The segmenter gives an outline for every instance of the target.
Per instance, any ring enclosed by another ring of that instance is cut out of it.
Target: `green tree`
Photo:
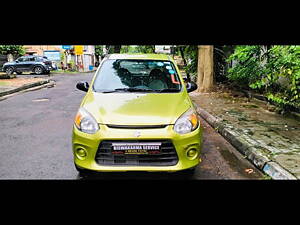
[[[18,58],[18,57],[23,55],[25,54],[25,50],[23,46],[21,45],[0,45],[0,54],[8,56],[7,57],[7,61],[10,61],[14,59],[14,58]]]
[[[175,49],[175,54],[181,56],[183,60],[185,65],[184,69],[186,73],[190,75],[192,80],[196,80],[197,73],[198,55],[198,46],[196,45],[177,45]]]
[[[246,88],[248,87],[256,90],[266,95],[268,99],[275,103],[284,110],[288,111],[294,108],[300,108],[300,46],[284,46],[280,45],[274,46],[264,46],[255,45],[251,46],[237,46],[233,54],[227,60],[233,62],[233,66],[228,71],[227,75],[230,80]]]
[[[127,45],[122,45],[121,51],[119,52],[124,53],[137,53],[140,51],[135,47],[137,46]]]
[[[25,54],[25,50],[23,46],[21,45],[0,45],[0,54],[6,55],[10,54],[18,56],[24,55]]]
[[[139,53],[155,53],[155,45],[137,45],[136,48]]]
[[[95,55],[98,57],[102,57],[103,55],[103,45],[95,45]]]

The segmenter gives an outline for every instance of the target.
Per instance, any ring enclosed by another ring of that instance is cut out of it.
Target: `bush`
[[[260,79],[262,74],[264,74],[264,67],[263,67],[260,59],[259,58],[261,50],[260,46],[237,46],[233,54],[229,56],[228,61],[233,63],[233,67],[229,69],[228,70],[227,76],[229,80],[237,82],[238,84],[244,86],[242,87],[247,87],[251,84],[255,82]]]
[[[266,94],[267,98],[275,103],[282,108],[288,110],[294,107],[300,107],[300,46],[271,46],[269,49],[264,46],[259,46],[238,46],[232,55],[227,59],[233,63],[233,67],[229,69],[227,75],[230,80],[235,82],[244,87],[249,87]]]

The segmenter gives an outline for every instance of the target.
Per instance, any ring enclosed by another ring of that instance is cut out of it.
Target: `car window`
[[[23,62],[24,61],[24,57],[21,57],[17,59],[19,62]]]
[[[30,57],[28,61],[35,61],[36,57]]]
[[[121,88],[137,88],[141,89],[157,91],[165,89],[172,89],[172,91],[180,91],[182,86],[178,75],[176,71],[175,67],[172,62],[168,61],[154,60],[106,60],[102,65],[97,74],[93,86],[95,91],[99,91],[100,92],[108,90],[113,90]]]

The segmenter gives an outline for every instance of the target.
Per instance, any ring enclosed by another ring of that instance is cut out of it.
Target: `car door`
[[[15,67],[17,71],[23,71],[25,61],[25,57],[21,57],[17,59],[16,62]]]
[[[35,64],[35,58],[37,57],[33,56],[28,56],[30,57],[26,57],[23,65],[23,71],[31,71]]]

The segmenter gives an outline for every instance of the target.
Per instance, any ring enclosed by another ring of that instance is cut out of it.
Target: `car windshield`
[[[168,61],[154,60],[129,60],[125,59],[117,60],[110,60],[112,59],[104,61],[96,76],[93,86],[94,91],[107,93],[110,92],[179,92],[182,86],[178,75],[174,66],[172,62]]]

